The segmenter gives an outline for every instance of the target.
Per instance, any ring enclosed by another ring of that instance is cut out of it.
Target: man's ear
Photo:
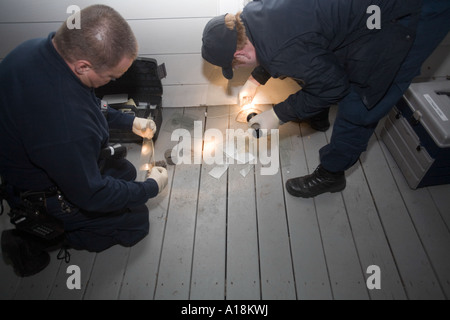
[[[244,65],[250,62],[251,56],[244,50],[238,50],[240,51],[236,51],[234,55],[234,59],[238,61],[238,65]]]
[[[92,66],[90,62],[86,60],[78,60],[73,63],[74,67],[74,71],[79,75],[83,75],[85,74],[92,69]]]
[[[243,63],[252,63],[255,58],[255,49],[251,42],[247,39],[245,45],[242,49],[238,50],[234,53],[234,58],[239,61]]]
[[[242,49],[243,50],[237,50],[234,54],[234,58],[241,61],[250,59],[250,56],[246,50]]]

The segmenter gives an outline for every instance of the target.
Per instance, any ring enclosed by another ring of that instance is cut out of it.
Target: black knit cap
[[[237,47],[237,33],[236,29],[230,30],[225,24],[225,14],[214,18],[209,21],[205,27],[203,34],[202,57],[207,61],[214,65],[222,67],[223,76],[228,79],[233,79],[233,74],[232,63]]]

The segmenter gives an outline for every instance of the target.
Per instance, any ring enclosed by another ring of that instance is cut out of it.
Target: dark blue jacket
[[[298,81],[303,89],[275,107],[276,113],[285,121],[294,119],[283,119],[283,114],[295,113],[299,116],[338,102],[347,95],[351,86],[358,92],[367,108],[371,108],[382,98],[407,54],[413,43],[422,0],[254,0],[243,9],[242,18],[249,38],[256,50],[258,61],[271,77],[278,78],[291,77]],[[369,5],[377,5],[381,10],[381,29],[371,29],[367,27],[367,21],[373,14],[372,10],[367,14]]]
[[[59,187],[68,200],[76,206],[88,211],[106,212],[143,204],[150,198],[158,194],[158,187],[155,180],[150,179],[144,182],[130,182],[101,175],[98,164],[101,149],[107,145],[109,136],[107,120],[101,111],[99,99],[95,95],[93,89],[85,86],[74,74],[52,45],[53,32],[46,38],[29,40],[14,49],[0,64],[0,173],[8,183],[21,190],[42,190],[55,185]],[[131,130],[134,117],[110,110],[109,115],[109,124],[119,128]]]

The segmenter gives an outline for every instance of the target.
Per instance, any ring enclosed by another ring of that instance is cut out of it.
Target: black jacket
[[[104,212],[113,211],[146,203],[148,199],[158,194],[158,186],[152,178],[144,182],[126,181],[101,174],[98,163],[101,150],[107,145],[109,137],[108,126],[131,131],[134,117],[116,111],[112,108],[107,120],[101,111],[100,101],[95,95],[93,89],[84,86],[67,65],[52,45],[53,32],[46,38],[28,40],[12,51],[0,64],[0,173],[7,182],[18,189],[40,191],[56,185],[72,204],[87,211]]]
[[[367,108],[372,108],[383,96],[390,85],[414,41],[422,0],[254,0],[243,9],[242,17],[249,39],[255,47],[260,66],[271,76],[275,78],[292,77],[304,88],[276,107],[275,111],[280,117],[284,113],[289,113],[287,109],[294,110],[298,116],[338,102],[347,95],[351,86],[357,91]],[[381,11],[381,29],[370,29],[367,24],[374,12],[367,9],[372,5],[377,5]],[[269,78],[259,75],[258,80],[263,83]]]

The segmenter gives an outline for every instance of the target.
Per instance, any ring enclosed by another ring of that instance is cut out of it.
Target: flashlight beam
[[[139,174],[138,174],[142,181],[146,180],[147,173],[151,171],[151,169],[155,166],[154,149],[154,144],[152,139],[150,139],[144,138],[142,144],[141,155],[139,163]]]

